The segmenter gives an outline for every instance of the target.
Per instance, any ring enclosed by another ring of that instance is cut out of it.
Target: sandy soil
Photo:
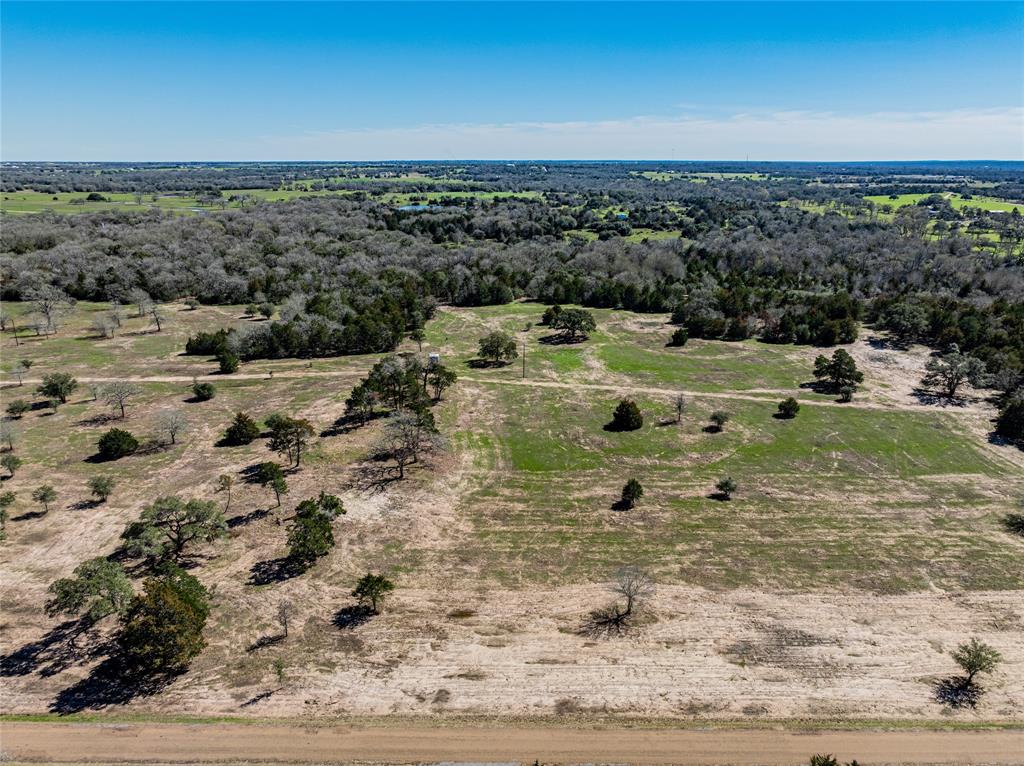
[[[327,763],[348,762],[406,763],[425,762],[579,763],[684,764],[780,765],[804,763],[812,753],[835,753],[839,758],[856,758],[860,764],[1020,764],[1024,746],[1024,731],[949,732],[836,732],[714,731],[519,728],[407,728],[399,725],[380,729],[348,725],[324,727],[256,725],[100,724],[3,724],[3,746],[9,758],[48,762],[85,761],[180,762],[183,755],[191,762],[218,762],[247,760]]]
[[[157,697],[139,698],[118,710],[255,716],[408,714],[428,716],[457,714],[559,717],[600,714],[698,719],[835,718],[884,718],[1024,721],[1024,602],[1018,593],[981,593],[957,596],[929,592],[878,598],[863,593],[782,595],[748,591],[713,592],[684,587],[660,587],[642,629],[625,637],[597,638],[579,633],[584,614],[610,599],[599,586],[541,592],[401,591],[387,613],[351,630],[327,631],[331,608],[305,602],[297,623],[305,626],[284,643],[285,655],[301,656],[306,641],[316,642],[316,653],[298,666],[290,665],[283,684],[274,677],[268,658],[250,679],[233,678],[229,669],[256,635],[240,635],[208,650],[192,670]],[[933,700],[932,684],[955,671],[947,653],[966,635],[977,635],[1002,651],[1006,661],[995,676],[985,681],[987,692],[978,710],[952,713]],[[87,666],[74,666],[53,679],[34,674],[4,679],[4,712],[45,711],[57,690],[86,675]]]

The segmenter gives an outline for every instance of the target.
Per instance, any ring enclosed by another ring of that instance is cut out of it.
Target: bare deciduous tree
[[[142,317],[149,313],[153,305],[152,299],[147,292],[139,288],[135,288],[130,291],[128,296],[129,302],[135,304],[136,308],[136,316]]]
[[[126,417],[126,407],[128,400],[132,397],[137,395],[141,392],[141,388],[136,384],[126,381],[116,381],[107,385],[103,389],[104,401],[111,407],[119,410],[122,419]]]
[[[148,312],[150,317],[157,328],[157,332],[161,332],[163,325],[166,321],[167,318],[162,309],[158,305],[153,304]]]
[[[276,618],[282,628],[284,637],[287,638],[289,634],[289,623],[291,618],[295,612],[295,605],[290,599],[282,599],[279,603]]]
[[[59,326],[60,320],[71,310],[75,302],[69,295],[62,290],[51,285],[43,285],[25,292],[25,299],[32,303],[33,309],[42,318],[39,329],[44,334],[55,333]]]
[[[591,612],[583,630],[587,633],[608,635],[613,634],[619,635],[627,629],[642,603],[653,595],[655,588],[653,580],[645,571],[633,566],[628,566],[621,569],[609,587],[611,591],[617,598],[611,605]],[[620,598],[625,600],[625,604],[620,603]]]
[[[98,316],[93,319],[92,326],[95,331],[100,337],[105,338],[113,337],[116,327],[109,316]]]
[[[182,411],[175,409],[164,409],[159,412],[157,418],[157,427],[160,432],[168,436],[171,444],[176,444],[176,439],[188,429],[188,420],[186,416]]]

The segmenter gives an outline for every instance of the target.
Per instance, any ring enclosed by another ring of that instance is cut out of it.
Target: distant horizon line
[[[436,158],[406,158],[402,159],[320,159],[298,160],[258,159],[235,160],[219,159],[185,160],[172,159],[160,160],[34,159],[0,160],[0,165],[31,164],[93,164],[116,165],[206,165],[211,164],[240,165],[266,163],[284,165],[319,164],[393,164],[408,163],[441,164],[547,163],[552,164],[641,164],[645,163],[676,164],[802,165],[859,165],[994,164],[1010,164],[1024,166],[1024,159],[965,158],[955,159],[888,159],[866,160],[808,160],[698,159],[566,159],[544,158],[497,158],[491,159],[465,158],[440,159]]]

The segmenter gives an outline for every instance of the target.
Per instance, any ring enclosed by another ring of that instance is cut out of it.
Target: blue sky
[[[1024,158],[1024,3],[943,2],[879,3],[406,3],[92,3],[2,2],[1,159],[136,160],[559,158],[824,160]]]

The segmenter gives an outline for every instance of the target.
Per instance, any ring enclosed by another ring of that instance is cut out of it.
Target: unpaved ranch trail
[[[661,729],[496,728],[389,726],[379,728],[355,725],[317,726],[258,724],[96,724],[3,723],[3,749],[10,759],[43,762],[223,763],[238,762],[335,763],[351,761],[396,764],[429,762],[576,763],[668,764],[692,766],[729,763],[738,766],[801,764],[814,752],[834,753],[845,758],[856,757],[859,764],[1020,764],[1024,755],[1024,730],[970,731],[819,731],[739,730],[705,731]]]

